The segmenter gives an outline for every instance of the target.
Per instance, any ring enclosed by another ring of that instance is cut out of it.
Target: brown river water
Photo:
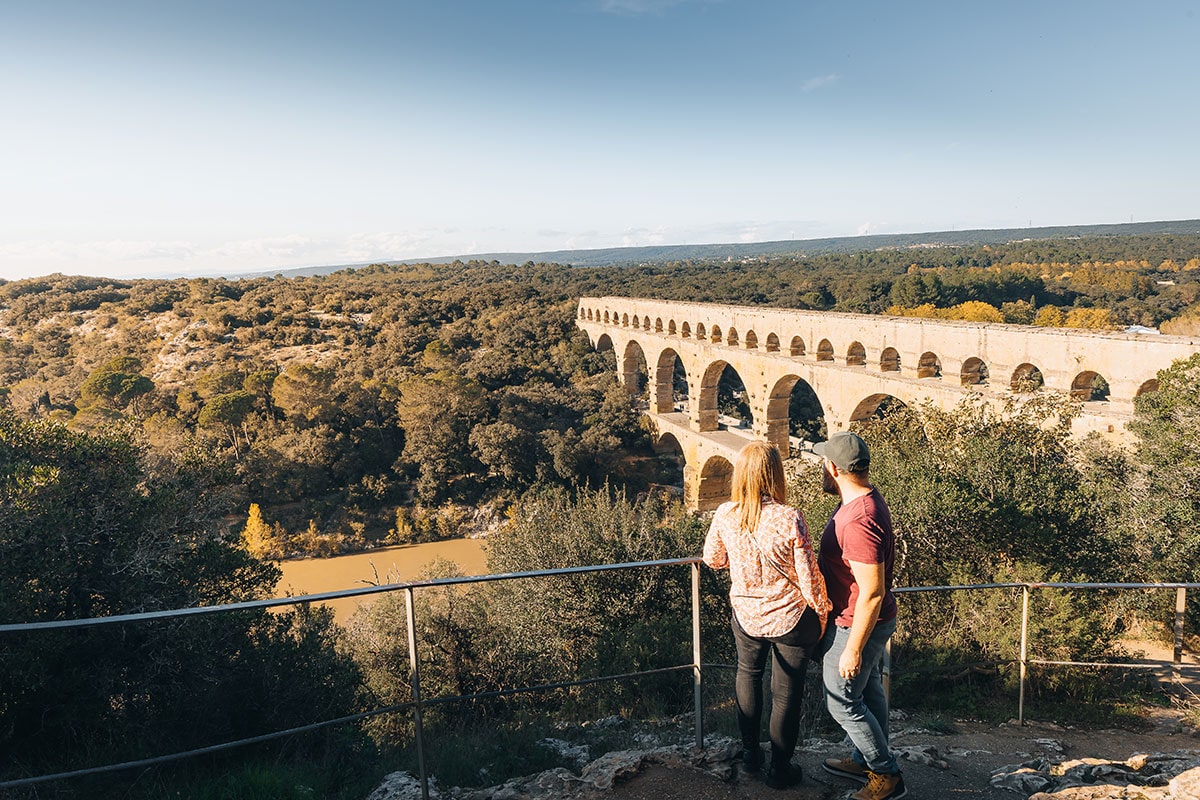
[[[454,539],[443,541],[390,547],[330,558],[295,559],[279,562],[283,575],[276,589],[276,596],[308,594],[364,587],[368,585],[397,582],[416,579],[426,565],[439,558],[454,562],[465,575],[481,575],[487,573],[484,541],[476,539]],[[378,596],[368,595],[363,597],[349,598],[327,601],[339,623],[345,623],[360,604],[372,602]]]

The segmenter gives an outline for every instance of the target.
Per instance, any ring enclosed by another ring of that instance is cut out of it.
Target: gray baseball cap
[[[870,464],[870,455],[868,446],[862,438],[851,432],[839,432],[832,435],[827,441],[815,443],[812,447],[812,452],[827,459],[840,469],[849,472],[857,472],[867,469]]]

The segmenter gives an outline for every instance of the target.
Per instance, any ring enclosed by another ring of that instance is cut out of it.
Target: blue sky
[[[1199,217],[1200,7],[1188,2],[809,2],[805,0],[407,0],[334,2],[0,1],[0,278],[56,273],[120,276],[216,274],[465,253],[805,238],[873,233],[1178,219]]]

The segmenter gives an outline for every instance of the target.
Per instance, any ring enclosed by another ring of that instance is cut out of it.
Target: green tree
[[[272,381],[271,396],[274,405],[295,422],[302,424],[318,424],[330,422],[337,410],[333,388],[334,374],[332,370],[314,365],[294,362],[290,364]]]
[[[134,404],[134,414],[138,413],[137,400],[154,389],[154,383],[147,377],[140,374],[141,364],[138,359],[130,357],[118,357],[107,362],[94,370],[80,387],[80,407],[102,406],[111,410],[120,411]]]
[[[274,370],[260,370],[247,374],[241,387],[261,399],[268,414],[272,414],[274,409],[272,394],[273,385],[279,373]]]
[[[238,460],[242,457],[238,437],[239,429],[245,438],[246,448],[250,447],[250,436],[244,424],[253,407],[255,396],[248,391],[240,390],[231,393],[218,395],[208,400],[200,412],[197,423],[202,427],[220,428],[228,437]]]
[[[403,461],[417,472],[416,491],[423,502],[435,502],[451,496],[456,483],[469,493],[475,491],[480,470],[469,444],[470,431],[485,412],[484,393],[479,384],[455,372],[445,371],[406,381],[401,386],[401,398],[397,406],[397,413],[405,433]]]
[[[1130,496],[1136,500],[1126,519],[1138,558],[1129,560],[1146,570],[1150,579],[1165,581],[1195,581],[1200,579],[1200,421],[1200,353],[1158,372],[1159,390],[1139,395],[1135,400],[1135,415],[1127,426],[1137,437],[1137,456],[1142,470]]]
[[[647,668],[683,654],[689,635],[686,628],[687,576],[684,570],[650,569],[542,580],[533,586],[500,585],[496,597],[501,617],[510,621],[509,641],[522,643],[526,656],[545,666],[549,676],[585,676]],[[527,495],[512,511],[511,524],[489,538],[488,570],[504,572],[683,557],[700,552],[705,528],[703,521],[653,497],[638,505],[604,487],[597,490],[582,490],[573,498],[562,489]],[[725,627],[728,617],[718,616],[714,625]]]

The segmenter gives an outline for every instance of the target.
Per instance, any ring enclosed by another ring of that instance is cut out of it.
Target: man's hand
[[[843,679],[852,680],[858,676],[861,666],[861,651],[855,650],[848,647],[842,651],[838,666],[839,674]]]

